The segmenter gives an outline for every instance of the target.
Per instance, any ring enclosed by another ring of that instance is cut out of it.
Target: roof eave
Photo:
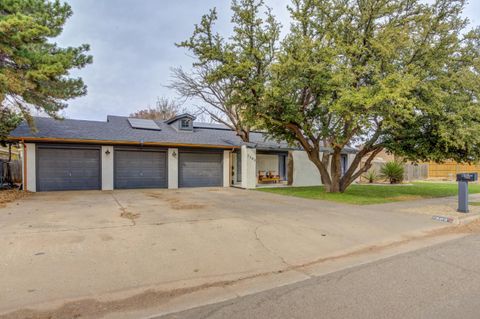
[[[140,141],[108,140],[80,139],[51,138],[41,137],[23,137],[11,136],[7,138],[8,141],[17,142],[34,143],[38,142],[49,143],[66,143],[83,144],[116,145],[127,145],[150,146],[179,147],[207,148],[230,149],[236,149],[240,146],[230,145],[202,144],[179,143],[171,142],[144,142]]]

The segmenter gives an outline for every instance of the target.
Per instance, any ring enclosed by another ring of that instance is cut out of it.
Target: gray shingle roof
[[[13,139],[25,138],[26,139],[44,138],[72,140],[91,140],[96,141],[129,142],[148,143],[183,144],[213,146],[221,146],[226,148],[242,146],[242,140],[238,137],[234,131],[222,129],[213,125],[203,123],[195,124],[193,132],[178,131],[173,127],[162,121],[155,121],[162,131],[155,131],[139,129],[133,129],[128,122],[127,117],[115,116],[108,116],[107,122],[99,121],[75,120],[71,119],[57,120],[41,117],[35,117],[35,121],[38,132],[33,133],[25,122],[21,124],[11,133],[10,137]],[[251,143],[249,145],[267,149],[289,149],[288,144],[267,140],[263,133],[252,132],[250,136]]]
[[[193,124],[194,128],[201,128],[214,129],[227,130],[231,130],[230,128],[223,124],[211,123],[198,122],[194,122]]]

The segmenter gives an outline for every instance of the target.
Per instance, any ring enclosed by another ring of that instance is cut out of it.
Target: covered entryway
[[[288,176],[287,168],[288,168],[287,164],[288,152],[257,151],[256,156],[257,184],[285,184],[287,181],[287,174]]]
[[[219,187],[223,185],[223,153],[217,152],[182,151],[179,151],[179,187]]]
[[[83,190],[97,190],[101,188],[101,180],[100,167],[101,163],[100,156],[100,147],[96,146],[48,146],[38,145],[36,153],[37,163],[37,191],[44,191]]]
[[[167,154],[165,150],[151,149],[129,149],[115,148],[114,161],[114,188],[119,189],[159,188],[167,188],[167,178],[168,174],[167,167]]]

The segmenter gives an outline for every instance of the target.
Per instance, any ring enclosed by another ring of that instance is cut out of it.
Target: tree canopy
[[[10,109],[0,107],[0,145],[3,145],[5,143],[6,139],[11,131],[17,127],[20,123],[22,119],[21,115],[18,113]]]
[[[11,110],[14,114],[18,113],[32,125],[30,112],[35,109],[43,112],[52,117],[58,117],[58,111],[67,107],[66,100],[86,94],[86,87],[81,78],[70,77],[69,73],[72,69],[81,68],[92,62],[92,57],[86,54],[89,49],[88,45],[84,44],[78,47],[61,48],[52,41],[61,33],[68,18],[73,14],[70,6],[57,0],[1,0],[0,5],[0,104],[2,108]]]
[[[353,181],[370,168],[373,159],[383,148],[412,161],[438,161],[452,159],[462,163],[480,160],[480,112],[479,103],[480,81],[480,28],[468,30],[468,21],[461,16],[465,6],[465,0],[437,0],[431,5],[418,0],[293,0],[289,8],[293,22],[273,65],[269,69],[269,84],[262,97],[262,103],[253,104],[245,110],[248,117],[273,137],[301,145],[318,169],[327,190],[331,192],[344,191]],[[364,145],[352,160],[345,174],[341,173],[341,154],[348,145]],[[324,155],[320,155],[322,149],[328,150]],[[360,167],[362,160],[367,163]]]
[[[178,68],[174,69],[174,79],[170,87],[174,88],[183,97],[199,99],[202,103],[201,110],[209,114],[213,120],[224,124],[235,130],[242,140],[248,142],[250,130],[253,123],[246,120],[243,113],[246,107],[254,107],[260,103],[268,78],[268,68],[274,60],[280,31],[280,26],[275,19],[270,8],[266,7],[263,0],[233,0],[231,7],[233,13],[232,20],[233,29],[232,36],[225,38],[218,33],[214,31],[217,14],[215,8],[203,16],[200,23],[195,26],[193,34],[189,39],[178,44],[179,47],[186,48],[193,55],[194,61],[191,72]]]
[[[134,113],[130,114],[130,117],[143,119],[160,120],[167,120],[172,118],[176,116],[180,111],[180,105],[176,101],[172,100],[163,97],[157,99],[155,107],[150,107],[137,111]]]

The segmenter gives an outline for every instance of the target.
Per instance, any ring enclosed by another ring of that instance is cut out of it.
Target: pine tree
[[[0,5],[0,108],[8,109],[14,113],[18,112],[33,127],[31,111],[36,109],[56,118],[59,111],[67,107],[66,100],[87,94],[86,87],[81,78],[73,78],[68,75],[72,69],[81,68],[92,62],[92,57],[86,54],[90,47],[86,44],[76,47],[61,48],[52,41],[61,33],[68,18],[73,14],[70,6],[57,0],[1,0]]]

